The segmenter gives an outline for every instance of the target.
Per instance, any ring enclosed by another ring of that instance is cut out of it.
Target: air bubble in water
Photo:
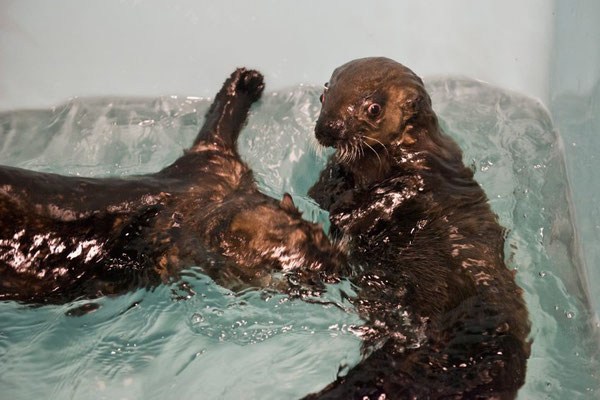
[[[200,323],[204,321],[204,317],[200,314],[198,313],[194,313],[192,316],[192,321],[195,325],[196,324]]]
[[[570,312],[566,312],[565,314],[568,319],[572,319],[574,317],[574,313],[569,311]]]

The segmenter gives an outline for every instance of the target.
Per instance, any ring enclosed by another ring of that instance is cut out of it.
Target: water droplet
[[[196,324],[200,323],[204,321],[204,317],[199,313],[194,313],[192,316],[192,321],[195,325]]]
[[[138,123],[139,126],[145,127],[154,125],[155,121],[152,119],[147,119],[149,120],[140,121],[142,122]]]
[[[566,312],[565,314],[568,319],[572,319],[574,317],[574,313],[569,311],[570,312]]]
[[[211,311],[218,316],[222,316],[224,314],[223,311],[217,308],[215,308]]]

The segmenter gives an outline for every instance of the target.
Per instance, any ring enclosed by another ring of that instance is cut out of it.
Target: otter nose
[[[344,121],[340,119],[320,121],[318,121],[315,130],[315,134],[318,141],[322,144],[328,146],[332,145],[335,142],[341,140],[346,139],[346,127]]]

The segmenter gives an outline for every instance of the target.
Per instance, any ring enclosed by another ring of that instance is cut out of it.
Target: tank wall
[[[0,2],[0,109],[45,106],[59,102],[71,96],[178,94],[210,97],[233,67],[243,65],[258,68],[266,74],[269,90],[292,84],[326,82],[334,67],[354,58],[383,54],[404,63],[422,75],[439,74],[462,74],[488,81],[545,99],[548,94],[549,58],[552,50],[553,4],[545,0],[521,1],[466,0],[452,1],[437,0],[425,2],[404,1],[370,2],[345,0],[288,2],[266,0],[258,2],[181,0],[174,2],[155,0],[97,0],[83,2],[76,0],[43,1],[20,0]]]
[[[550,107],[555,124],[561,135],[565,149],[567,169],[573,195],[573,203],[579,234],[579,241],[582,246],[589,290],[597,315],[600,310],[600,177],[599,173],[600,159],[598,152],[600,145],[600,26],[597,22],[600,18],[600,2],[592,0],[579,0],[566,2],[556,1],[556,28],[550,84]]]

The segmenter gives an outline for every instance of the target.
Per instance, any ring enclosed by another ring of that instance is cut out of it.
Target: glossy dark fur
[[[257,189],[250,170],[237,154],[236,141],[252,103],[260,97],[263,87],[262,77],[258,72],[239,69],[226,81],[207,114],[205,122],[191,148],[173,164],[154,174],[117,179],[98,179],[60,176],[0,166],[0,299],[36,303],[61,303],[80,298],[89,298],[118,293],[140,286],[152,286],[175,279],[183,268],[198,265],[219,283],[232,289],[251,286],[272,286],[282,290],[292,288],[286,278],[291,274],[294,282],[312,284],[335,278],[345,259],[339,250],[331,245],[319,226],[303,220],[288,194],[279,202],[260,193]]]
[[[321,143],[338,149],[309,193],[330,215],[333,234],[343,237],[349,248],[351,262],[361,267],[354,280],[359,289],[355,305],[369,328],[365,336],[365,359],[345,376],[339,378],[321,392],[307,397],[322,399],[470,399],[479,398],[512,399],[524,382],[529,348],[527,340],[530,328],[522,293],[503,259],[504,231],[488,204],[486,195],[473,178],[473,172],[464,166],[460,149],[440,128],[421,79],[406,67],[386,58],[367,58],[350,62],[335,70],[324,93],[322,109],[315,130],[317,138]],[[369,115],[369,107],[377,102],[381,110],[377,115]]]

